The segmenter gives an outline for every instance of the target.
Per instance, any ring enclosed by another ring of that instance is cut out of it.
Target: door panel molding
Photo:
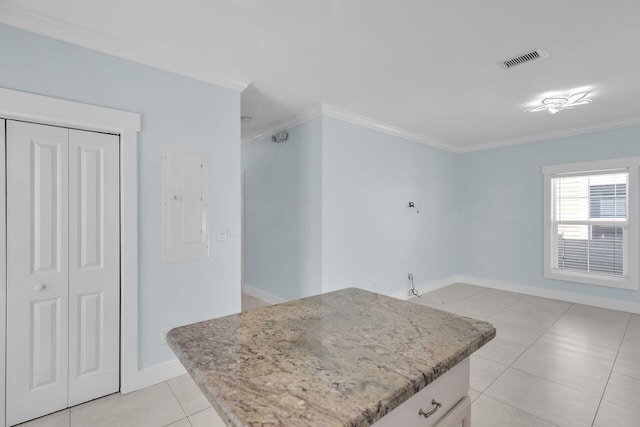
[[[104,292],[96,292],[82,295],[78,295],[77,302],[79,308],[78,313],[80,327],[78,331],[78,353],[76,370],[79,378],[83,376],[100,372],[103,368],[104,359],[103,355],[104,347],[104,341],[100,339],[104,325]]]
[[[104,149],[90,149],[86,147],[78,147],[79,174],[79,203],[80,235],[79,244],[80,254],[79,269],[92,268],[100,268],[104,266],[103,250],[105,218],[104,207],[104,181]]]
[[[5,356],[6,330],[6,218],[5,214],[6,201],[5,197],[0,197],[0,241],[5,243],[0,245],[0,425],[5,425],[5,401],[6,397],[5,393],[6,373],[5,367],[6,363]],[[5,140],[5,120],[0,117],[0,194],[6,194],[6,189],[5,180],[6,170],[5,151],[6,147]]]
[[[40,388],[52,385],[60,381],[65,372],[57,368],[61,365],[62,341],[61,297],[56,299],[42,300],[31,303],[30,315],[31,323],[40,327],[33,327],[30,332],[30,339],[31,355],[29,362],[30,391],[36,391]]]
[[[58,204],[59,195],[66,190],[65,181],[67,158],[66,141],[64,144],[34,139],[30,141],[31,147],[31,169],[35,174],[31,187],[31,196],[33,200],[33,208],[31,212],[32,224],[32,234],[31,259],[31,273],[62,272],[63,252],[63,243],[61,237],[65,227],[62,223],[63,218],[61,214],[66,208]]]

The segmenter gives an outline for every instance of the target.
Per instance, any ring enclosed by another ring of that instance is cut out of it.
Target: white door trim
[[[21,120],[80,129],[120,134],[120,190],[121,276],[121,343],[120,347],[121,361],[121,393],[127,393],[140,388],[138,360],[138,262],[137,197],[137,135],[140,130],[140,114],[122,111],[7,89],[0,88],[0,118]],[[4,319],[6,312],[6,301],[0,296],[0,318]],[[6,284],[3,278],[0,284],[0,295],[6,295]],[[6,257],[1,257],[0,271],[6,271]],[[5,354],[5,338],[0,343],[0,353]],[[1,414],[5,413],[5,401],[0,402]],[[6,380],[2,375],[0,386],[4,390]],[[4,337],[4,327],[0,335]]]
[[[5,375],[6,371],[5,366],[6,362],[5,358],[6,328],[6,227],[6,215],[5,202],[6,204],[5,169],[5,120],[0,117],[0,243],[0,344],[0,424],[5,426],[5,402],[6,398],[5,387],[6,378]]]

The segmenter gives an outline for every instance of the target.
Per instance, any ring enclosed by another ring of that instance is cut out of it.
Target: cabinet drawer
[[[432,427],[463,399],[467,396],[469,385],[469,358],[467,358],[422,390],[403,403],[373,425],[375,427],[395,427],[399,426],[408,427]],[[420,414],[421,411],[425,413],[433,411],[427,418]],[[436,409],[436,405],[432,404],[434,400],[442,405]]]

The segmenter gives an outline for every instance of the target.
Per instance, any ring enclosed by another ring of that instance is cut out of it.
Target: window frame
[[[625,158],[543,166],[542,170],[544,179],[544,278],[588,284],[634,290],[639,290],[639,269],[640,219],[640,196],[639,192],[640,184],[640,157],[629,157]],[[553,268],[553,258],[557,253],[554,247],[554,230],[552,221],[553,195],[551,184],[552,177],[566,175],[579,175],[582,171],[586,175],[601,171],[613,170],[615,169],[628,169],[629,175],[627,193],[627,216],[626,237],[628,241],[627,251],[623,256],[627,265],[623,267],[628,275],[622,277]]]

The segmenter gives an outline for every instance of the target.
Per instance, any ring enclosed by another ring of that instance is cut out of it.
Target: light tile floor
[[[488,321],[496,326],[497,337],[474,354],[471,359],[471,373],[472,427],[493,427],[498,426],[519,427],[530,426],[623,427],[640,426],[640,315],[489,289],[465,284],[455,284],[413,299],[417,303]]]
[[[627,313],[462,284],[455,284],[412,299],[413,302],[489,321],[497,327],[497,337],[471,357],[472,427],[638,427],[640,418],[640,316]],[[187,375],[126,395],[112,395],[25,424],[20,427],[130,427],[223,427],[223,422]],[[243,293],[242,301],[243,311],[268,304]]]

